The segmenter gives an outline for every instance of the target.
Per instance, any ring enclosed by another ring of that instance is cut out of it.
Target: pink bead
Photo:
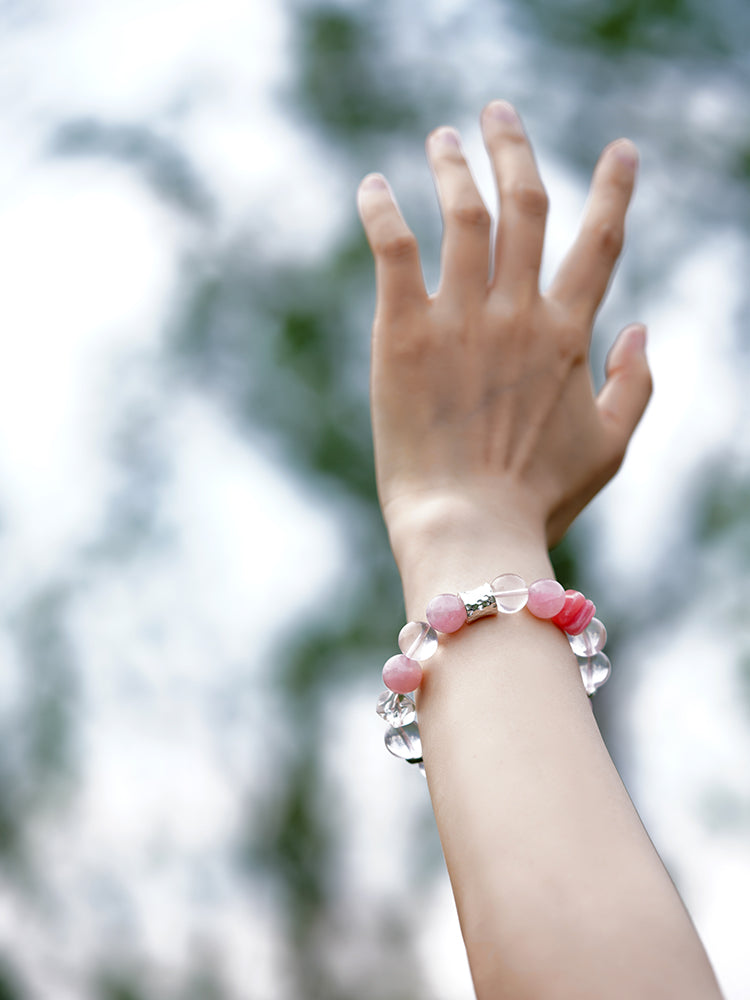
[[[437,631],[443,633],[454,633],[466,622],[466,607],[456,594],[442,594],[433,598],[429,603],[426,610],[426,618],[429,624]]]
[[[566,598],[566,593],[560,583],[552,579],[541,579],[536,581],[529,586],[529,593],[527,606],[529,611],[535,616],[542,619],[552,619],[563,609]]]
[[[422,675],[422,668],[419,662],[411,659],[402,654],[396,654],[385,662],[383,669],[383,682],[391,691],[401,694],[407,694],[417,689],[421,683]]]
[[[581,611],[585,604],[585,596],[578,592],[573,590],[566,590],[564,604],[559,613],[552,618],[553,623],[564,631],[570,623]]]
[[[553,617],[552,622],[568,634],[573,635],[578,634],[585,629],[595,614],[595,606],[579,592],[569,589],[565,594],[565,603],[560,613]]]
[[[594,604],[590,600],[586,599],[584,605],[579,614],[571,621],[565,630],[568,635],[574,636],[579,634],[587,628],[594,616],[596,609]]]

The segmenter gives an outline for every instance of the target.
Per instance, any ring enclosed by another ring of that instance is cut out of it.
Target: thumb
[[[618,452],[623,453],[648,403],[652,389],[652,379],[645,352],[646,328],[643,324],[631,324],[621,331],[609,353],[606,364],[606,381],[597,398],[596,403],[602,422],[608,431]]]

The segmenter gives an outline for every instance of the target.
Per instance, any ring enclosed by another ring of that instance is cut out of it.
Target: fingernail
[[[459,136],[456,130],[450,127],[442,127],[433,134],[433,140],[437,143],[455,148],[458,148],[460,144]]]
[[[505,101],[493,101],[488,105],[487,112],[489,116],[498,121],[508,124],[519,124],[520,120],[515,110],[509,102]]]
[[[613,152],[617,159],[625,165],[633,169],[639,164],[639,155],[637,147],[629,139],[622,139],[615,143],[613,147]]]
[[[624,335],[626,339],[626,350],[633,353],[645,351],[647,335],[647,331],[645,326],[641,324],[633,324],[624,330]]]
[[[377,189],[387,189],[387,184],[382,175],[374,173],[366,176],[360,185],[362,189],[376,190]]]

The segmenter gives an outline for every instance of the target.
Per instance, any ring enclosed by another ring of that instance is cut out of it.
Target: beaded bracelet
[[[377,713],[389,725],[385,737],[386,748],[394,755],[424,770],[415,701],[410,695],[420,686],[423,672],[422,663],[434,655],[438,647],[438,633],[450,634],[483,617],[500,613],[514,614],[526,607],[536,618],[549,620],[565,633],[578,660],[583,684],[589,697],[605,683],[611,672],[611,663],[603,651],[607,636],[606,628],[595,615],[595,605],[578,591],[566,590],[554,579],[541,579],[527,586],[522,578],[514,574],[503,574],[492,581],[470,591],[439,595],[431,600],[426,609],[426,621],[410,621],[400,630],[398,642],[401,653],[391,657],[383,666],[383,680],[388,690],[381,693],[376,706]]]

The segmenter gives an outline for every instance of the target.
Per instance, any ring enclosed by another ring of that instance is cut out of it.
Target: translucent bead
[[[583,657],[591,657],[602,650],[606,644],[607,634],[605,626],[598,618],[594,617],[584,631],[574,636],[568,635],[572,651],[578,656]]]
[[[510,614],[520,611],[528,601],[529,591],[523,579],[515,574],[504,574],[497,577],[490,583],[499,611],[506,614]]]
[[[401,651],[408,658],[419,661],[423,661],[429,658],[436,652],[438,645],[438,636],[435,630],[426,622],[411,621],[407,623],[401,630],[398,637],[398,644]]]
[[[408,695],[387,690],[380,694],[376,707],[376,712],[387,723],[393,727],[403,727],[415,721],[417,713],[415,703]]]
[[[395,693],[406,694],[417,689],[420,685],[422,677],[422,668],[419,662],[402,654],[395,654],[385,663],[382,673],[382,677],[384,685]]]
[[[419,763],[422,759],[422,745],[417,724],[414,722],[402,727],[390,727],[386,732],[384,740],[386,748],[394,755],[411,763]]]
[[[608,680],[611,672],[611,664],[609,658],[602,652],[598,652],[592,657],[587,658],[583,657],[578,658],[581,675],[587,694],[591,695]]]
[[[432,599],[429,603],[426,610],[426,617],[430,625],[439,632],[448,634],[456,632],[467,620],[466,608],[460,598],[454,594],[441,594]]]
[[[529,586],[528,609],[536,617],[542,619],[551,619],[561,612],[565,603],[565,592],[562,586],[555,580],[546,578],[537,580]]]

